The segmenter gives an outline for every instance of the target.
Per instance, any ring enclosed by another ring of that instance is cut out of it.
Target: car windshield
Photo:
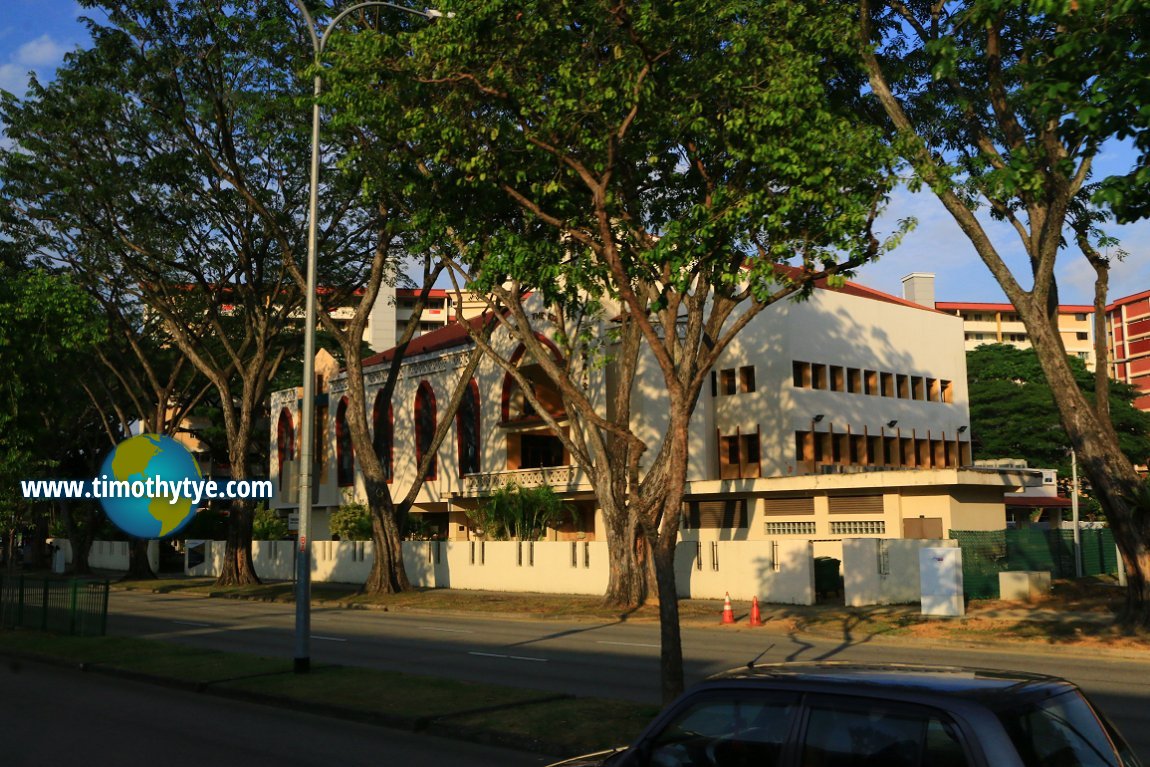
[[[1114,732],[1112,739],[1104,725],[1087,702],[1078,692],[1071,690],[1049,698],[999,712],[998,715],[1026,767],[1141,767],[1131,751]]]

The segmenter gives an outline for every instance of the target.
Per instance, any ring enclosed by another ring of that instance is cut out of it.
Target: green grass
[[[575,698],[511,686],[483,684],[372,669],[335,666],[314,666],[308,675],[293,674],[289,660],[193,648],[161,641],[121,637],[73,637],[18,630],[0,632],[0,655],[5,652],[76,664],[86,664],[93,670],[117,670],[150,676],[157,680],[196,684],[210,692],[248,694],[302,708],[376,719],[407,727],[428,727],[434,734],[471,738],[554,754],[577,754],[628,743],[658,711],[656,707],[603,699]]]

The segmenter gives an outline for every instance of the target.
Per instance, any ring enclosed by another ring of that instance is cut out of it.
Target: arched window
[[[393,480],[393,448],[394,438],[393,413],[390,401],[384,401],[382,390],[376,397],[373,409],[373,448],[382,466],[385,478],[389,482]]]
[[[464,393],[457,412],[456,419],[460,476],[480,472],[479,436],[480,432],[480,416],[479,393],[476,381],[472,379]]]
[[[424,455],[430,450],[436,428],[436,402],[433,390],[429,383],[425,381],[420,383],[416,394],[414,412],[416,447],[416,460],[417,464],[422,461]],[[437,473],[437,461],[434,455],[428,466],[425,479],[435,481]]]
[[[277,426],[277,453],[279,469],[278,479],[282,485],[286,465],[295,459],[295,433],[292,415],[287,408],[282,408],[279,416]]]
[[[354,456],[350,430],[347,423],[346,413],[349,400],[345,397],[340,400],[336,413],[336,442],[337,464],[337,482],[340,487],[350,486],[354,484]]]

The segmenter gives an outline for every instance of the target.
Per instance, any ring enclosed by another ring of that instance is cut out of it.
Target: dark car
[[[1074,684],[1055,677],[965,668],[898,665],[869,666],[840,663],[753,665],[725,672],[693,687],[658,716],[630,747],[567,760],[551,767],[906,767],[1139,767],[1140,763],[1113,726],[1088,701]]]

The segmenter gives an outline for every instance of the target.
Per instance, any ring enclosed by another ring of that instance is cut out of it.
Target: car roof
[[[757,664],[740,667],[710,677],[708,681],[720,685],[727,683],[758,685],[783,686],[793,689],[846,691],[848,687],[857,692],[869,691],[875,693],[899,691],[996,700],[1000,704],[1020,696],[1048,695],[1073,689],[1073,684],[1056,677],[1030,673],[939,665],[885,664],[864,664],[827,661],[814,663]]]

